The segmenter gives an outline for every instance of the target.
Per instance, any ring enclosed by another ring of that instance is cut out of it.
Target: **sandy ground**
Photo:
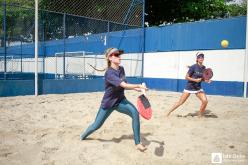
[[[82,141],[79,140],[79,134],[89,126],[93,121],[98,110],[103,93],[101,92],[58,95],[26,96],[10,97],[0,98],[0,164],[3,165],[75,165],[123,165],[156,165],[206,165],[211,164],[212,153],[222,153],[222,164],[248,164],[248,99],[218,96],[208,96],[209,102],[206,113],[205,118],[199,118],[194,115],[200,105],[199,101],[193,94],[186,103],[173,113],[169,119],[164,118],[169,109],[179,98],[182,93],[178,93],[159,91],[149,91],[148,96],[151,102],[153,110],[153,117],[149,121],[141,118],[141,141],[149,148],[145,153],[135,150],[130,118],[115,111],[111,115],[101,128],[91,135],[88,140]],[[129,100],[135,104],[138,93],[134,91],[126,91],[126,95]],[[220,161],[221,157],[214,157],[214,161]]]

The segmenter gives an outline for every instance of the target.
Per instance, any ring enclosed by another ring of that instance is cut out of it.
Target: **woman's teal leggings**
[[[134,140],[136,145],[140,143],[140,125],[139,114],[135,106],[130,102],[126,99],[123,99],[118,106],[115,107],[110,109],[104,109],[100,108],[98,112],[95,120],[94,123],[89,126],[85,132],[80,135],[80,139],[83,140],[86,138],[95,131],[100,128],[111,113],[115,110],[116,110],[121,113],[123,113],[131,117],[132,119],[132,126],[134,134]]]

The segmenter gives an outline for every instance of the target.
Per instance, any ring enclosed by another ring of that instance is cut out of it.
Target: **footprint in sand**
[[[18,131],[17,129],[17,134],[24,134],[24,130],[19,129]]]
[[[0,157],[2,157],[6,158],[10,155],[14,153],[10,152],[10,149],[6,148],[2,148],[1,150],[0,148]]]
[[[59,148],[57,147],[50,147],[52,148],[45,147],[42,151],[42,153],[45,155],[42,155],[42,160],[49,160],[51,155],[56,152]]]
[[[5,157],[5,158],[12,154],[11,152],[7,152],[5,153],[0,153],[0,157]]]
[[[178,159],[182,157],[184,155],[182,153],[178,152],[176,154],[176,159]]]
[[[63,135],[67,132],[65,131],[59,131],[57,134],[58,138],[59,137],[65,136]]]
[[[82,165],[86,165],[89,164],[87,160],[84,156],[84,153],[80,153],[82,154],[79,154],[79,159]]]

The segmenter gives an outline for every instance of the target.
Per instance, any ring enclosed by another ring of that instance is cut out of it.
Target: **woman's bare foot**
[[[198,112],[198,118],[200,118],[204,117],[204,112]]]
[[[137,144],[136,147],[136,149],[142,152],[143,152],[148,149],[143,145],[141,144]]]

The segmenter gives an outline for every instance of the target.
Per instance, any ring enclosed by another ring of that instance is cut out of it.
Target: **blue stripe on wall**
[[[85,51],[102,54],[108,46],[111,47],[118,47],[123,50],[127,53],[141,52],[143,46],[143,30],[139,28],[130,30],[113,32],[109,33],[104,33],[94,34],[84,37],[81,36],[73,38],[49,41],[40,43],[39,46],[39,57],[46,56],[53,56],[57,53],[67,51],[65,52]],[[7,55],[14,55],[18,56],[22,55],[24,57],[34,56],[34,43],[30,44],[26,44],[21,46],[19,45],[15,46],[7,47]],[[4,49],[0,47],[0,56],[4,56]],[[107,40],[105,46],[105,35]]]
[[[235,96],[241,97],[243,96],[243,92],[244,86],[243,82],[239,82],[221,81],[213,81],[213,82],[209,84],[207,83],[202,83],[202,86],[205,91],[207,94],[216,95]],[[185,87],[187,81],[186,80],[178,79],[173,79],[155,78],[144,78],[144,80],[146,83],[148,87],[148,88],[158,90],[164,90],[169,91],[182,92]]]
[[[34,95],[34,80],[1,80],[0,83],[0,97],[6,96],[10,96],[27,95]]]
[[[52,93],[61,94],[70,93],[87,92],[91,92],[104,91],[104,78],[103,77],[99,78],[82,80],[76,80],[78,79],[72,80],[43,80],[42,93],[43,94],[54,94]],[[139,78],[127,78],[127,81],[131,83],[140,83],[143,81]]]
[[[39,80],[39,94],[59,94],[72,93],[85,92],[89,92],[104,91],[104,78],[95,78],[97,79],[81,80]],[[138,83],[145,82],[148,88],[158,90],[164,90],[169,91],[182,92],[186,84],[186,80],[178,79],[173,79],[151,78],[128,78],[128,83]],[[34,80],[2,80],[0,83],[0,96],[8,96],[29,95],[34,95]],[[244,83],[240,82],[213,81],[211,84],[203,83],[202,86],[204,90],[205,90],[207,94],[218,95],[233,96],[237,96],[242,97],[243,95]],[[247,90],[247,96],[248,94],[248,88]]]
[[[39,94],[61,94],[72,93],[87,92],[91,92],[104,91],[104,81],[103,77],[99,78],[84,80],[76,80],[78,79],[70,80],[39,80]],[[34,95],[34,80],[4,80],[0,81],[0,97],[24,95]],[[127,78],[128,83],[141,83],[143,79],[139,78]]]
[[[84,80],[45,80],[43,81],[42,92],[44,94],[55,94],[53,93],[60,94],[71,93],[88,92],[92,92],[103,91],[104,89],[104,82],[103,78],[96,78],[98,79]]]

